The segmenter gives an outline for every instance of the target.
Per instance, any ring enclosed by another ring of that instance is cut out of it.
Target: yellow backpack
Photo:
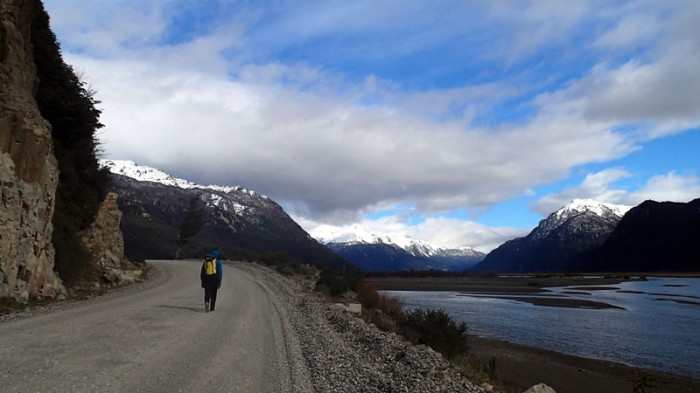
[[[212,256],[207,256],[205,259],[205,275],[216,275],[217,273],[216,259]]]

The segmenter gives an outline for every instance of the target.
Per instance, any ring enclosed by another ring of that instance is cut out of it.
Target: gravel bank
[[[312,283],[298,278],[286,278],[269,269],[249,265],[246,269],[257,270],[260,277],[277,293],[289,322],[290,336],[295,336],[298,340],[311,382],[315,392],[485,392],[482,388],[475,386],[461,376],[458,370],[437,353],[425,347],[414,346],[397,335],[384,332],[347,312],[341,311],[326,303],[312,289]]]

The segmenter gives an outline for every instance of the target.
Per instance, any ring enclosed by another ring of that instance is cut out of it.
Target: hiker
[[[213,250],[210,254],[206,256],[200,273],[201,285],[205,292],[204,298],[205,304],[205,312],[214,311],[217,295],[217,290],[220,288],[222,280],[222,264],[218,257],[219,254],[217,250]]]

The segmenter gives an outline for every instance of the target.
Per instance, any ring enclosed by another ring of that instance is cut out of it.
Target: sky
[[[370,1],[100,0],[44,0],[65,59],[96,93],[105,127],[98,133],[104,158],[131,160],[201,184],[240,185],[271,197],[311,234],[359,223],[380,233],[408,235],[441,247],[471,247],[486,253],[508,239],[527,234],[540,220],[572,200],[582,198],[632,206],[647,200],[687,202],[700,196],[700,2],[693,0],[588,1],[533,0],[511,1]]]

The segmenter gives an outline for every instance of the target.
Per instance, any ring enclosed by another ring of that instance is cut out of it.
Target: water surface
[[[700,278],[650,278],[646,281],[624,282],[613,286],[597,287],[575,286],[551,288],[544,296],[558,296],[606,303],[619,307],[615,309],[589,309],[537,306],[526,302],[494,296],[484,297],[457,292],[386,291],[391,295],[401,298],[407,307],[443,308],[456,319],[467,323],[471,334],[549,349],[568,354],[618,362],[638,367],[660,370],[700,379]]]

